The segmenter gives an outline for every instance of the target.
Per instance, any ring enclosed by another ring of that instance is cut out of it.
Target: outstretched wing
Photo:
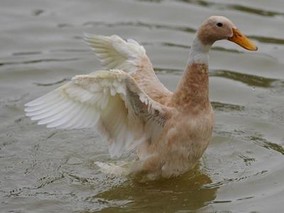
[[[72,78],[72,81],[45,95],[37,99],[26,104],[25,112],[27,116],[41,124],[47,125],[47,127],[53,127],[63,129],[72,129],[85,128],[97,126],[107,136],[110,143],[110,152],[112,156],[119,156],[124,150],[133,148],[150,137],[152,137],[145,127],[147,125],[151,125],[161,129],[165,123],[169,108],[162,105],[149,98],[138,86],[133,78],[128,74],[119,70],[113,70],[109,71],[100,71],[87,75],[79,75]]]
[[[134,40],[131,39],[125,40],[116,35],[109,36],[89,35],[85,34],[85,40],[92,48],[104,67],[108,69],[120,69],[130,74],[134,78],[141,89],[153,99],[157,101],[161,101],[159,99],[172,94],[159,80],[156,75],[153,69],[151,62],[146,53],[144,47]]]
[[[129,39],[126,41],[117,35],[107,36],[93,35],[85,34],[84,40],[87,42],[94,51],[96,55],[104,67],[108,69],[120,69],[126,72],[131,73],[135,72],[140,69],[142,64],[145,63],[144,66],[148,66],[151,70],[152,66],[146,54],[144,47],[138,44],[135,40]]]

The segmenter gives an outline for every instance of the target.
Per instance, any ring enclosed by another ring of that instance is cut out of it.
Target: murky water
[[[122,212],[282,212],[284,196],[284,73],[284,1],[246,0],[178,0],[174,1],[166,0],[83,0],[40,1],[34,0],[0,0],[0,121],[0,212],[7,212]],[[213,140],[197,168],[193,171],[173,179],[142,183],[127,178],[110,176],[100,172],[94,163],[96,161],[112,162],[108,155],[106,143],[91,129],[76,131],[60,131],[37,126],[24,116],[23,106],[26,102],[50,91],[77,74],[89,73],[100,67],[93,54],[81,40],[83,32],[106,35],[117,34],[127,38],[133,38],[143,44],[152,60],[159,77],[167,87],[173,90],[182,73],[186,63],[188,50],[196,29],[203,20],[210,15],[224,15],[230,18],[242,31],[255,40],[259,48],[258,52],[250,53],[229,42],[218,42],[211,52],[210,67],[210,94],[216,113],[216,125]]]

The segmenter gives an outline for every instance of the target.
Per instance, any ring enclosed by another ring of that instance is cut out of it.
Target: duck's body
[[[135,149],[139,158],[132,166],[131,173],[144,173],[153,177],[161,176],[166,177],[179,175],[191,169],[199,160],[210,142],[214,121],[214,114],[208,97],[208,53],[211,46],[216,40],[225,39],[231,40],[250,50],[256,50],[255,46],[237,30],[233,23],[224,17],[215,16],[208,19],[201,25],[193,42],[184,76],[179,83],[175,92],[169,91],[159,80],[155,74],[151,63],[145,52],[144,48],[132,40],[125,41],[117,36],[106,37],[102,36],[87,36],[86,39],[108,71],[100,71],[86,75],[75,76],[72,81],[44,96],[26,104],[27,115],[40,124],[45,124],[49,127],[63,128],[68,129],[92,127],[96,126],[108,139],[110,144],[110,154],[117,157],[126,150],[131,150]]]

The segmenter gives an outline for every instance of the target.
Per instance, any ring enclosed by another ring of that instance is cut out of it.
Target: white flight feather
[[[85,34],[84,40],[87,42],[94,51],[104,67],[108,69],[114,69],[114,68],[123,70],[131,73],[137,71],[140,65],[142,60],[147,57],[144,47],[134,40],[130,39],[126,40],[126,41],[116,35],[109,36],[105,36],[93,35]]]
[[[148,128],[149,133],[145,132],[144,125],[152,126],[157,116],[153,112],[158,110],[162,117],[164,113],[163,107],[158,103],[149,98],[139,87],[130,75],[120,70],[111,70],[109,71],[100,71],[86,75],[79,75],[72,78],[70,82],[47,94],[37,99],[26,104],[26,115],[40,124],[46,125],[51,128],[70,129],[87,128],[96,126],[105,133],[110,143],[109,151],[112,156],[118,156],[122,154],[124,150],[129,150],[134,148],[140,143],[144,141],[153,134],[158,134],[158,130],[156,133],[150,132],[152,127]],[[155,125],[162,129],[161,123],[157,122]],[[145,106],[142,111],[138,107]],[[149,121],[149,116],[152,117]]]

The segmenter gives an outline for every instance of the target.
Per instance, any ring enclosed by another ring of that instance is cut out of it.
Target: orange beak
[[[256,51],[258,48],[255,44],[244,35],[241,31],[236,28],[233,28],[233,36],[229,38],[228,39],[228,40],[233,42],[248,50],[252,51]]]

